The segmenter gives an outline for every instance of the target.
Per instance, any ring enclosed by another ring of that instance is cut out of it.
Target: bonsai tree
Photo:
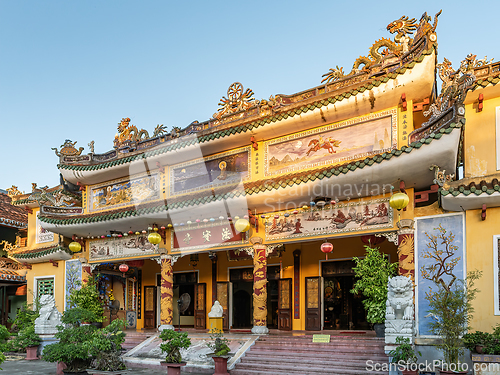
[[[179,349],[186,349],[190,347],[191,341],[189,337],[187,332],[179,332],[172,330],[164,329],[158,337],[164,342],[160,346],[161,351],[166,354],[165,362],[170,363],[182,363],[182,357]]]
[[[208,347],[213,350],[214,354],[214,356],[223,356],[227,355],[230,351],[228,344],[229,343],[228,339],[224,337],[223,332],[223,331],[216,329],[215,329],[213,334],[210,337],[211,341],[207,343]]]
[[[489,343],[491,343],[493,336],[492,334],[486,332],[476,331],[477,332],[469,333],[465,334],[462,338],[464,346],[472,352],[477,352],[481,354],[483,351],[478,348],[483,347],[483,348]],[[490,354],[497,354],[495,353],[487,353]]]
[[[434,318],[429,324],[430,331],[442,338],[442,342],[435,346],[443,351],[444,359],[448,365],[454,364],[458,365],[459,357],[464,354],[465,349],[463,337],[469,329],[474,310],[472,303],[478,291],[474,286],[475,281],[481,277],[481,271],[472,271],[468,273],[466,279],[459,278],[455,273],[455,269],[461,258],[455,254],[459,247],[454,244],[454,236],[452,232],[448,233],[440,224],[436,229],[437,234],[426,234],[428,240],[427,247],[423,252],[423,257],[432,261],[430,264],[422,266],[420,271],[423,278],[431,281],[435,284],[426,293],[425,297],[429,304],[428,314]]]
[[[402,367],[401,369],[403,374],[408,373],[416,374],[418,372],[414,371],[410,371],[411,365],[417,363],[417,353],[420,357],[421,355],[420,351],[415,351],[414,347],[410,343],[409,338],[405,337],[397,337],[396,340],[397,347],[388,353],[391,358],[391,363],[395,363]]]
[[[120,358],[122,346],[121,346],[125,339],[125,333],[123,332],[126,322],[120,319],[116,319],[105,328],[95,331],[92,338],[89,343],[90,347],[90,352],[93,357],[91,367],[101,371],[114,371],[125,370],[126,367],[121,357]]]
[[[99,299],[98,280],[99,275],[94,277],[90,277],[87,282],[82,284],[80,281],[76,281],[77,286],[81,287],[73,289],[69,297],[69,305],[72,307],[76,307],[88,310],[95,314],[95,319],[90,322],[103,322],[103,307]]]
[[[36,334],[34,326],[27,326],[20,331],[18,335],[14,340],[13,346],[18,349],[25,349],[29,347],[39,346],[41,340],[38,334]]]
[[[363,304],[367,312],[367,322],[374,324],[381,324],[385,322],[385,317],[387,294],[387,283],[389,278],[396,275],[397,267],[397,263],[390,263],[387,255],[380,252],[378,248],[373,248],[367,245],[365,258],[361,259],[354,257],[353,260],[357,265],[353,268],[357,279],[351,292],[355,294],[361,293],[365,297]]]
[[[84,370],[89,367],[91,357],[92,347],[91,342],[97,329],[94,325],[82,325],[81,322],[89,321],[93,321],[97,318],[94,312],[80,308],[74,308],[64,312],[62,319],[63,324],[57,327],[58,331],[55,336],[59,342],[46,346],[43,352],[42,359],[49,362],[64,362],[67,366],[67,371],[71,371],[76,372]]]

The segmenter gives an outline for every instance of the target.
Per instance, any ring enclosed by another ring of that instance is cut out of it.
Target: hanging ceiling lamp
[[[328,242],[325,242],[321,244],[321,251],[326,254],[326,260],[328,260],[328,253],[331,253],[333,250],[333,244],[332,244]]]
[[[393,208],[399,211],[407,206],[409,202],[409,198],[407,194],[400,192],[392,195],[389,202],[389,205]]]

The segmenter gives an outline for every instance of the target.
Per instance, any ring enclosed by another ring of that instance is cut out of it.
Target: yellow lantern
[[[408,195],[401,192],[395,194],[393,194],[390,199],[389,203],[391,207],[398,210],[399,211],[407,206],[409,202],[409,198]]]
[[[82,247],[81,247],[80,243],[74,241],[69,244],[69,248],[71,252],[76,253],[80,251]]]
[[[250,222],[246,219],[238,219],[235,223],[234,225],[236,230],[239,232],[247,232],[250,228]]]
[[[155,245],[160,243],[162,239],[160,234],[156,232],[153,232],[148,235],[148,240],[150,243]]]

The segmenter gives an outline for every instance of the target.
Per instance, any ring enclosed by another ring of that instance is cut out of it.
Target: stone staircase
[[[132,349],[150,337],[156,333],[153,331],[142,331],[130,330],[126,330],[125,332],[126,334],[124,343],[122,344],[122,348],[126,351],[128,351]]]
[[[234,368],[230,371],[230,375],[247,375],[268,374],[279,375],[284,374],[319,375],[326,374],[330,375],[351,374],[355,375],[370,374],[387,375],[389,372],[369,370],[367,368],[367,361],[371,363],[388,364],[388,358],[384,352],[384,339],[371,336],[359,335],[331,336],[331,343],[313,343],[311,334],[297,336],[283,336],[273,335],[261,336]]]

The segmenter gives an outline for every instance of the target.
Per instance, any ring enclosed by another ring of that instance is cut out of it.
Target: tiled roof
[[[7,281],[11,281],[26,282],[26,277],[24,276],[19,275],[16,271],[12,270],[4,269],[0,269],[0,280]]]
[[[310,170],[301,171],[282,175],[272,178],[244,183],[244,189],[240,191],[234,191],[234,186],[227,186],[210,190],[169,198],[167,204],[162,201],[153,202],[135,207],[131,207],[83,215],[76,217],[64,217],[49,215],[40,216],[40,220],[51,224],[64,225],[90,223],[112,220],[128,217],[161,212],[170,209],[179,209],[241,196],[245,196],[278,189],[282,187],[298,185],[319,179],[329,178],[381,163],[394,157],[398,157],[404,153],[408,154],[425,144],[429,144],[435,139],[439,139],[445,134],[449,134],[456,128],[462,127],[465,123],[465,119],[461,118],[457,123],[453,122],[435,132],[432,132],[417,142],[413,142],[408,146],[404,146],[400,149],[360,160],[333,166],[325,166]]]
[[[61,193],[70,197],[76,200],[77,201],[81,201],[81,195],[73,193],[69,191],[64,190],[60,185],[57,186],[46,190],[52,194],[56,194]],[[21,198],[16,200],[11,203],[13,205],[25,205],[31,203],[36,202],[35,200],[28,198],[30,197],[32,193],[28,193],[17,197]]]
[[[11,204],[11,198],[6,194],[0,193],[0,226],[5,226],[17,228],[22,228],[27,226],[28,219],[28,215],[25,209],[20,207],[16,207]]]
[[[461,184],[457,186],[450,186],[446,188],[440,188],[440,194],[443,196],[451,195],[452,196],[458,196],[460,193],[466,196],[473,195],[478,196],[482,194],[490,195],[496,192],[500,192],[500,186],[498,178],[493,178],[490,182],[483,179],[478,182],[476,181],[472,181],[467,184]]]
[[[48,255],[59,251],[63,251],[71,255],[71,251],[67,248],[63,246],[59,245],[54,245],[56,246],[52,246],[21,251],[11,253],[11,257],[22,260],[23,259],[29,259],[36,258]]]
[[[198,136],[186,141],[178,140],[164,147],[130,156],[96,164],[87,165],[75,164],[58,164],[57,168],[78,171],[88,171],[99,170],[112,167],[162,154],[187,147],[194,144],[208,142],[217,139],[228,137],[235,134],[254,130],[254,129],[305,113],[335,103],[342,101],[365,91],[370,90],[397,77],[424,60],[425,56],[432,54],[435,48],[433,43],[431,48],[422,51],[419,55],[410,62],[392,72],[360,82],[358,86],[339,94],[305,103],[301,106],[289,109],[283,108],[283,110],[270,116],[257,119],[244,124],[217,130],[216,128]]]

